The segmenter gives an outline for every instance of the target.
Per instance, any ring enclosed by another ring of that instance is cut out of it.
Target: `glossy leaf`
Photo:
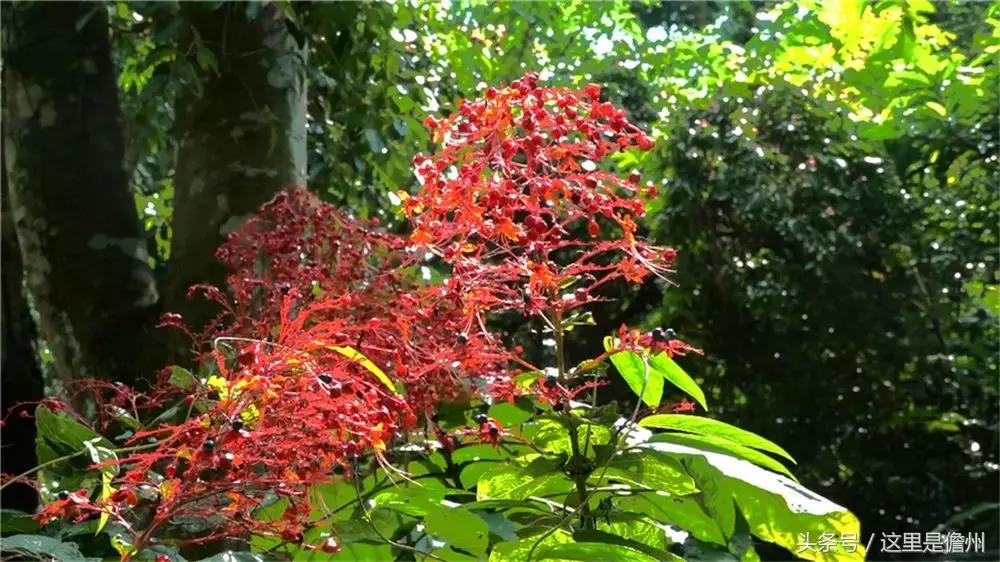
[[[653,557],[638,550],[619,544],[613,544],[594,542],[575,542],[555,545],[538,548],[537,560],[569,560],[585,562],[591,562],[599,560],[603,562],[662,562]],[[668,562],[681,561],[680,557],[671,555],[670,558],[662,559]]]
[[[768,469],[785,475],[794,479],[794,475],[780,462],[769,456],[754,449],[740,445],[726,439],[703,435],[680,433],[662,433],[651,436],[648,442],[660,442],[680,444],[715,452],[727,454],[751,462]]]
[[[489,562],[523,562],[529,559],[529,553],[534,553],[534,560],[538,559],[537,554],[539,549],[552,546],[571,543],[572,539],[571,535],[565,531],[560,529],[542,538],[541,534],[529,536],[518,541],[508,541],[497,543],[490,554]]]
[[[647,515],[652,521],[674,526],[687,532],[702,541],[722,545],[727,545],[726,536],[720,526],[719,521],[708,514],[702,504],[703,498],[696,496],[675,496],[664,492],[652,494],[636,494],[615,499],[615,504],[620,511]],[[710,487],[713,483],[701,483]]]
[[[658,372],[668,381],[685,393],[692,397],[704,410],[708,410],[706,399],[703,391],[697,383],[670,357],[664,352],[651,356],[648,360],[650,367]]]
[[[442,508],[431,511],[424,519],[426,531],[451,545],[475,554],[481,554],[485,552],[489,541],[489,528],[484,520],[468,510],[461,508]]]
[[[758,449],[779,455],[790,461],[795,462],[792,456],[778,445],[758,435],[714,419],[698,416],[678,414],[659,414],[640,419],[639,426],[648,427],[691,433],[725,439],[737,444]]]
[[[860,538],[860,525],[856,517],[844,508],[816,494],[790,479],[755,466],[749,462],[725,455],[668,443],[646,443],[642,448],[688,457],[685,465],[703,491],[719,501],[735,502],[749,525],[752,533],[760,539],[780,545],[798,556],[819,562],[843,562],[865,560],[864,547],[859,545],[855,553],[843,545],[836,545],[826,552],[815,552],[799,548],[799,536],[806,533],[817,537],[826,532],[839,536],[843,533],[853,533]]]
[[[98,558],[90,558],[83,556],[77,544],[70,542],[62,542],[55,538],[39,535],[19,534],[6,537],[2,540],[2,547],[5,552],[12,553],[19,553],[40,559],[75,560],[84,561],[101,560]]]
[[[521,404],[505,402],[501,402],[491,406],[488,411],[488,416],[498,421],[505,426],[513,426],[518,425],[526,421],[532,417],[534,412],[530,409],[530,405],[527,407]]]
[[[605,479],[614,479],[628,482],[636,486],[661,490],[676,495],[692,494],[698,491],[693,479],[686,473],[678,461],[666,456],[644,451],[644,452],[628,452],[615,457],[609,464],[606,472],[603,472]],[[590,477],[596,481],[602,471],[595,471]]]
[[[610,359],[619,373],[635,394],[641,398],[648,406],[655,408],[659,406],[663,396],[663,375],[656,370],[649,367],[643,357],[636,353],[629,351],[622,351],[613,354]]]
[[[481,500],[494,499],[504,499],[523,500],[533,496],[551,495],[569,492],[574,486],[573,482],[561,473],[550,473],[535,477],[526,471],[511,467],[501,467],[482,475],[477,486],[477,499]]]

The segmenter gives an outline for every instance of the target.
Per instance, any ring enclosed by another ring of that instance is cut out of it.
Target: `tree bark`
[[[37,464],[35,449],[36,430],[34,420],[20,415],[21,410],[11,410],[20,404],[39,401],[43,398],[44,386],[40,366],[37,359],[35,327],[23,289],[23,271],[17,240],[9,207],[9,197],[6,180],[0,172],[2,207],[0,218],[0,244],[0,291],[2,298],[0,305],[0,367],[2,373],[0,380],[1,405],[0,416],[6,417],[0,436],[0,470],[7,474],[21,474]],[[18,483],[5,488],[0,495],[0,507],[31,512],[37,507],[38,498],[34,488]]]
[[[180,312],[191,325],[199,328],[212,314],[204,302],[187,300],[184,295],[191,284],[205,282],[222,285],[225,271],[214,259],[214,253],[225,237],[284,186],[304,183],[306,170],[306,104],[305,49],[289,31],[289,22],[273,3],[253,6],[242,2],[226,3],[214,10],[197,3],[182,4],[181,13],[194,30],[186,50],[194,65],[199,59],[199,50],[208,48],[218,62],[218,72],[202,69],[197,84],[186,89],[176,102],[176,137],[177,141],[172,256],[163,291],[166,311]]]
[[[3,74],[4,149],[11,210],[23,258],[26,279],[40,317],[40,328],[54,356],[57,373],[65,379],[91,375],[131,383],[139,374],[138,361],[148,321],[156,303],[157,294],[134,201],[123,165],[123,147],[115,74],[111,63],[107,13],[104,4],[84,2],[60,3],[28,2],[7,4],[4,9]]]

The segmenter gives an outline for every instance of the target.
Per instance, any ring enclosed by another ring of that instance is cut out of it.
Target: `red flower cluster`
[[[207,521],[213,529],[192,542],[252,534],[298,540],[310,523],[309,487],[351,472],[358,457],[370,454],[390,468],[390,441],[427,424],[438,403],[465,401],[508,383],[517,355],[501,346],[497,335],[467,320],[461,295],[447,285],[424,285],[412,272],[419,262],[406,239],[378,231],[377,225],[352,220],[303,190],[291,189],[278,196],[229,238],[217,255],[230,269],[228,294],[208,285],[193,288],[221,306],[221,312],[198,333],[189,332],[177,315],[167,315],[162,324],[180,327],[189,334],[203,362],[202,381],[177,381],[166,371],[148,395],[95,381],[90,386],[106,421],[130,403],[134,412],[173,407],[181,420],[136,433],[126,445],[138,448],[151,440],[156,444],[112,462],[126,470],[114,483],[117,491],[107,499],[91,500],[84,492],[52,503],[38,516],[43,522],[56,518],[85,518],[103,512],[127,525],[127,511],[141,500],[155,505],[151,520],[136,535],[137,547],[168,522],[193,517]],[[271,493],[286,501],[287,508],[277,521],[262,521],[252,516]],[[498,436],[486,430],[483,439],[494,444]]]
[[[639,352],[647,350],[653,353],[666,352],[670,357],[683,356],[690,352],[703,356],[703,351],[688,344],[677,338],[674,330],[670,329],[657,328],[648,332],[641,332],[635,329],[630,329],[623,324],[618,331],[618,338],[616,344],[616,350],[629,350]]]
[[[623,111],[600,99],[600,88],[592,84],[582,91],[538,86],[536,73],[530,73],[506,88],[487,90],[485,98],[461,103],[458,112],[445,120],[427,119],[433,138],[445,147],[433,155],[414,158],[415,169],[422,186],[419,194],[406,200],[404,209],[415,225],[411,240],[425,246],[452,265],[452,282],[465,288],[467,313],[476,315],[484,311],[519,309],[530,315],[563,312],[595,300],[596,289],[618,278],[639,284],[650,273],[661,276],[671,268],[676,251],[652,246],[636,237],[635,217],[643,216],[645,199],[655,191],[651,183],[643,187],[637,171],[624,180],[605,167],[609,155],[628,149],[650,150],[654,142],[625,118]]]

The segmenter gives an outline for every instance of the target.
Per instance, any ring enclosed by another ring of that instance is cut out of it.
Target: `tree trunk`
[[[134,201],[123,166],[123,147],[115,74],[111,63],[107,13],[104,4],[85,2],[62,3],[26,2],[4,5],[3,104],[5,161],[11,209],[23,258],[26,279],[40,317],[40,328],[53,353],[57,372],[64,379],[91,375],[130,383],[140,374],[137,361],[149,319],[158,298]]]
[[[191,325],[199,327],[210,318],[211,309],[199,301],[188,301],[184,296],[190,284],[206,282],[221,285],[224,281],[224,270],[214,259],[214,252],[227,235],[284,186],[304,183],[306,163],[305,49],[289,31],[289,23],[274,4],[226,3],[214,9],[198,3],[182,4],[182,15],[195,31],[187,48],[192,64],[206,60],[203,49],[208,49],[217,61],[218,71],[201,69],[198,84],[187,89],[176,102],[176,136],[177,140],[172,257],[164,288],[164,311],[180,312]]]
[[[9,196],[6,182],[0,172],[2,207],[0,218],[0,243],[0,291],[2,298],[0,305],[0,367],[3,375],[0,384],[2,396],[2,416],[7,416],[0,437],[0,471],[14,475],[23,473],[37,464],[35,449],[36,430],[34,420],[20,415],[21,409],[11,411],[18,404],[40,401],[43,397],[44,385],[35,347],[36,337],[35,328],[23,290],[23,274],[20,253],[9,207]],[[0,496],[0,507],[32,512],[37,508],[38,495],[32,487],[18,483],[5,488]]]

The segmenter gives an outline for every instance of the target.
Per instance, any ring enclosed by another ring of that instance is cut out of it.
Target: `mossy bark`
[[[2,297],[0,304],[0,389],[0,416],[7,416],[16,405],[42,400],[44,387],[36,346],[37,336],[23,286],[23,271],[17,238],[9,208],[9,196],[6,183],[0,173],[2,205],[0,241],[0,293]],[[20,410],[7,417],[0,435],[0,448],[4,452],[0,457],[2,473],[15,475],[25,472],[37,464],[35,449],[36,430],[34,420],[20,415]],[[3,489],[0,504],[4,508],[33,512],[37,506],[38,498],[36,491],[30,486],[18,483]]]
[[[53,354],[56,370],[63,379],[90,376],[131,382],[141,375],[137,360],[158,298],[141,228],[123,164],[123,148],[115,73],[111,63],[107,13],[103,4],[84,2],[64,3],[28,2],[7,4],[4,9],[3,80],[4,157],[10,209],[22,255],[27,284],[39,314],[41,330]]]
[[[192,283],[224,284],[224,270],[214,259],[214,252],[227,236],[279,190],[290,185],[304,183],[306,162],[306,66],[304,46],[291,34],[287,18],[273,3],[249,10],[247,4],[233,2],[211,9],[195,3],[181,5],[181,14],[195,31],[187,48],[192,64],[198,64],[199,50],[208,49],[219,67],[199,70],[197,81],[176,100],[176,138],[177,142],[172,257],[164,289],[164,310],[179,312],[196,328],[210,319],[213,309],[202,302],[185,299],[185,292]]]

